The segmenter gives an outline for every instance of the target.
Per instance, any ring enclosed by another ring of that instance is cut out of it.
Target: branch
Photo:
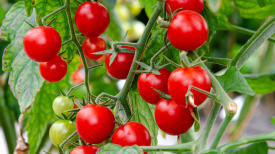
[[[23,127],[24,117],[24,113],[21,113],[19,117],[19,129],[17,143],[14,153],[15,154],[27,154],[27,152],[29,148],[28,144],[26,143],[24,138],[23,137]]]

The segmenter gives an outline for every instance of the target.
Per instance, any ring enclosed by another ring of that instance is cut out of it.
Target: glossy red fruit
[[[102,57],[104,55],[96,55],[91,53],[93,53],[106,50],[106,44],[104,39],[100,37],[92,38],[87,38],[89,37],[85,38],[82,44],[82,49],[86,57],[87,57],[92,60],[96,60]]]
[[[149,103],[153,104],[157,104],[160,99],[160,94],[153,89],[155,89],[159,90],[165,93],[168,93],[168,90],[167,83],[170,73],[169,69],[163,68],[159,70],[160,74],[161,75],[157,75],[153,73],[141,73],[141,75],[139,77],[137,85],[139,93],[143,99]]]
[[[182,105],[180,105],[171,100],[170,101],[162,99],[159,102],[156,106],[155,113],[155,118],[156,122],[160,129],[167,133],[167,134],[174,135],[179,135],[184,133],[190,129],[190,128],[193,124],[194,120],[189,109]]]
[[[82,108],[77,114],[76,119],[76,123],[77,131],[80,137],[85,141],[91,144],[98,144],[106,140],[111,134],[113,130],[115,125],[115,121],[114,116],[110,109],[107,108],[103,106],[89,104]]]
[[[166,3],[166,9],[167,13],[169,13],[171,8],[171,13],[175,12],[174,11],[179,9],[188,10],[197,11],[195,12],[201,13],[203,11],[204,5],[204,0],[167,0]]]
[[[74,84],[78,84],[83,83],[85,79],[85,75],[84,68],[81,68],[77,70],[78,71],[73,72],[72,77],[72,81]]]
[[[209,30],[208,29],[208,25],[204,18],[198,13],[193,11],[187,10],[182,10],[184,11],[179,11],[172,19],[170,24],[168,28],[168,38],[171,43],[175,48],[186,51],[191,51],[199,48],[207,41],[208,37]]]
[[[136,122],[129,122],[124,125],[118,128],[114,133],[112,137],[112,143],[117,144],[123,146],[130,146],[134,145],[143,146],[150,146],[151,144],[151,139],[150,134],[146,127],[141,124],[142,123]]]
[[[133,61],[134,55],[134,53],[127,53],[119,52],[117,56],[114,60],[112,64],[110,66],[110,60],[112,55],[110,54],[106,55],[105,64],[107,70],[110,75],[115,78],[120,79],[126,79],[128,75],[129,71]],[[122,46],[120,47],[129,49],[133,50],[137,50],[136,49],[135,47],[126,46]]]
[[[84,146],[79,146],[73,149],[70,154],[96,154],[96,153],[98,149],[98,147],[93,145],[86,145]]]
[[[211,82],[210,78],[208,74],[203,68],[199,66],[194,66],[196,67],[183,68],[179,68],[175,70],[171,73],[169,78],[168,81],[168,89],[169,93],[174,101],[177,103],[185,106],[186,104],[186,98],[185,96],[188,90],[189,86],[193,86],[199,88],[208,92],[210,92],[211,86]],[[193,93],[194,99],[194,103],[198,106],[204,102],[208,96],[196,90],[192,89],[191,90],[192,94]]]
[[[75,22],[78,29],[81,33],[90,38],[97,37],[103,33],[107,28],[110,22],[110,17],[107,9],[101,4],[97,2],[93,1],[88,1],[86,2],[85,2],[79,6],[75,14]]]
[[[56,57],[47,62],[41,62],[40,65],[40,73],[41,75],[46,81],[51,82],[57,82],[61,80],[66,75],[67,71],[67,64],[65,60],[58,56],[56,56]]]
[[[23,43],[24,49],[27,55],[33,60],[39,62],[45,62],[50,60],[57,56],[58,53],[61,47],[61,38],[58,32],[54,29],[50,27],[44,26],[39,26],[41,27],[37,27],[33,28],[26,33],[24,37]]]

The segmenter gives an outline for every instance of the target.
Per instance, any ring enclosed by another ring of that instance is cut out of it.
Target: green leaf
[[[275,14],[275,0],[234,0],[235,4],[239,11],[242,17],[247,18],[251,18],[262,19],[266,18]],[[258,3],[260,1],[266,1],[263,3],[267,5],[263,5]]]
[[[122,23],[118,17],[118,16],[114,10],[115,9],[113,9],[116,2],[116,0],[105,0],[101,2],[103,3],[103,5],[107,8],[110,15],[110,24],[107,29],[105,33],[114,41],[120,41],[122,40],[125,33],[122,28]]]
[[[19,2],[14,4],[8,12],[1,28],[11,41],[11,42],[5,50],[3,57],[3,70],[7,71],[11,71],[9,78],[9,84],[12,91],[14,95],[17,99],[20,106],[20,110],[23,111],[30,106],[33,102],[37,93],[41,87],[44,81],[40,75],[39,70],[39,63],[37,63],[28,58],[24,51],[22,42],[24,35],[31,27],[22,20],[23,19],[27,20],[33,24],[35,24],[34,15],[28,18],[26,16],[23,2]]]
[[[274,74],[256,75],[244,75],[249,85],[253,90],[256,94],[266,94],[271,93],[275,91],[275,72]]]
[[[220,82],[221,86],[222,85],[226,92],[237,92],[248,95],[255,95],[255,94],[251,88],[249,86],[247,82],[244,77],[237,68],[232,66],[233,67],[228,68],[228,70],[221,76],[217,76],[217,78]]]
[[[2,7],[1,5],[0,8],[0,26],[2,24],[2,20],[3,20],[5,16],[5,12]]]
[[[33,9],[33,5],[35,2],[35,0],[24,0],[25,7],[26,13],[27,16],[31,16],[32,14]]]
[[[274,126],[275,126],[275,117],[271,117],[271,120]]]
[[[265,142],[260,142],[256,143],[253,143],[243,147],[238,147],[229,149],[225,151],[225,153],[236,154],[267,154],[268,152],[268,144]]]
[[[195,112],[194,110],[197,120],[198,119],[199,122],[195,121],[194,124],[194,131],[197,132],[200,130],[200,118],[198,110],[198,108],[195,108]]]
[[[134,113],[132,120],[133,121],[137,121],[141,123],[147,128],[150,133],[151,137],[151,145],[155,145],[157,144],[157,140],[158,128],[155,121],[154,116],[154,106],[148,103],[141,98],[137,91],[131,91],[129,94],[129,101],[131,105],[133,113]]]
[[[64,79],[59,82],[55,83],[51,83],[45,82],[44,84],[37,95],[34,103],[29,114],[29,118],[27,122],[28,140],[30,147],[30,154],[34,154],[38,153],[42,140],[45,135],[49,135],[46,133],[49,128],[49,124],[54,121],[56,117],[52,109],[52,103],[56,96],[60,95],[59,89],[60,90],[67,91],[72,85],[70,84],[71,79],[71,75],[74,70],[76,70],[78,63],[79,63],[77,57],[75,60],[71,62],[68,66],[68,72]]]
[[[139,147],[135,145],[130,147],[121,147],[120,145],[112,144],[108,143],[110,144],[107,144],[100,148],[99,152],[97,153],[102,154],[143,154],[142,150]]]
[[[152,17],[151,16],[156,6],[158,1],[156,0],[139,0],[140,3],[143,8],[145,8],[145,11],[148,17]]]

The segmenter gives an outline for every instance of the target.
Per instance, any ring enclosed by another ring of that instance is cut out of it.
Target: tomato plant
[[[267,154],[273,149],[271,141],[275,140],[274,128],[270,127],[270,121],[261,118],[274,116],[270,100],[275,91],[274,72],[274,45],[275,21],[274,12],[275,2],[260,0],[127,0],[95,0],[91,1],[81,0],[74,1],[70,0],[56,1],[7,0],[0,2],[0,50],[2,54],[2,71],[0,71],[0,121],[6,144],[0,144],[1,153],[7,154],[2,146],[7,145],[9,153],[31,154],[44,153],[112,153],[136,153],[136,154],[161,152],[188,153],[260,153]],[[174,144],[162,141],[166,135],[175,135]],[[249,122],[250,115],[259,120]]]

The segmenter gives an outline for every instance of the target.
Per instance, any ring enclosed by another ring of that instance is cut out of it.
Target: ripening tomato
[[[166,3],[166,9],[167,13],[169,13],[171,8],[171,13],[175,12],[174,11],[179,9],[188,10],[197,11],[195,12],[201,13],[203,11],[204,5],[204,0],[167,0]]]
[[[208,29],[208,25],[204,18],[198,13],[190,10],[182,10],[184,11],[179,11],[172,19],[170,24],[168,28],[168,39],[175,48],[186,51],[191,51],[199,48],[207,41],[208,37],[209,30]]]
[[[159,101],[160,102],[156,105],[155,112],[155,118],[156,122],[160,129],[168,134],[173,135],[179,135],[184,133],[190,129],[193,124],[194,120],[189,109],[190,107],[183,106],[176,103],[172,100],[165,100],[163,99]]]
[[[59,145],[65,141],[76,129],[75,127],[75,123],[71,121],[67,120],[59,120],[55,122],[54,122],[50,128],[49,132],[49,136],[53,144],[57,146],[61,146]],[[68,147],[72,146],[70,142],[67,142],[64,146],[64,147]],[[77,136],[75,136],[69,141],[73,142],[77,140]]]
[[[118,54],[111,65],[108,64],[110,64],[110,60],[112,55],[110,54],[106,55],[105,65],[108,72],[111,76],[116,78],[119,79],[126,79],[128,75],[129,71],[133,61],[134,55],[134,53],[127,53],[119,52]],[[129,49],[133,50],[137,50],[136,49],[135,47],[126,46],[122,46],[120,47]]]
[[[185,96],[188,90],[189,86],[197,87],[197,88],[210,92],[211,88],[211,82],[210,78],[208,74],[202,67],[198,66],[193,66],[195,67],[183,68],[179,68],[173,71],[170,75],[168,81],[168,89],[169,93],[174,101],[179,104],[184,105],[186,105],[186,98]],[[198,106],[204,102],[208,96],[194,89],[190,89],[193,94],[194,98],[194,104]]]
[[[138,122],[129,122],[124,125],[118,128],[114,133],[112,137],[112,143],[117,144],[123,146],[130,146],[134,145],[143,146],[150,146],[151,144],[151,137],[149,132],[145,126]]]
[[[57,82],[61,80],[66,75],[67,71],[67,62],[66,64],[65,60],[58,56],[56,56],[56,57],[47,62],[41,62],[40,65],[40,73],[41,75],[46,81],[51,82]]]
[[[61,48],[61,38],[58,32],[54,29],[50,27],[46,26],[40,26],[31,29],[25,34],[23,42],[24,49],[27,55],[33,60],[39,62],[45,62],[50,60],[57,56],[58,53]]]
[[[96,60],[103,56],[104,55],[96,55],[91,53],[93,53],[106,50],[106,44],[104,39],[100,37],[90,38],[86,37],[88,38],[85,38],[82,44],[82,49],[86,57],[87,57],[92,60]]]
[[[77,131],[80,137],[85,141],[91,144],[98,144],[106,140],[111,134],[113,130],[115,125],[115,121],[114,116],[110,109],[107,108],[103,106],[98,105],[88,104],[80,110],[77,114],[76,119],[76,123]]]
[[[97,2],[93,1],[86,1],[79,6],[75,14],[75,22],[78,29],[81,33],[88,37],[92,38],[97,37],[103,33],[107,28],[110,22],[110,17],[107,9],[101,4]]]
[[[85,73],[84,68],[81,68],[79,69],[74,72],[73,71],[72,78],[72,82],[75,84],[79,84],[84,82],[85,78]]]
[[[96,154],[96,153],[98,149],[98,147],[93,145],[85,145],[83,146],[79,146],[73,149],[70,154]]]
[[[155,89],[159,90],[165,93],[168,93],[168,90],[167,83],[170,73],[169,69],[163,68],[159,70],[160,74],[161,75],[157,75],[153,73],[141,73],[141,75],[139,76],[137,85],[139,93],[143,99],[149,103],[153,104],[157,104],[160,99],[160,94],[153,89]]]

